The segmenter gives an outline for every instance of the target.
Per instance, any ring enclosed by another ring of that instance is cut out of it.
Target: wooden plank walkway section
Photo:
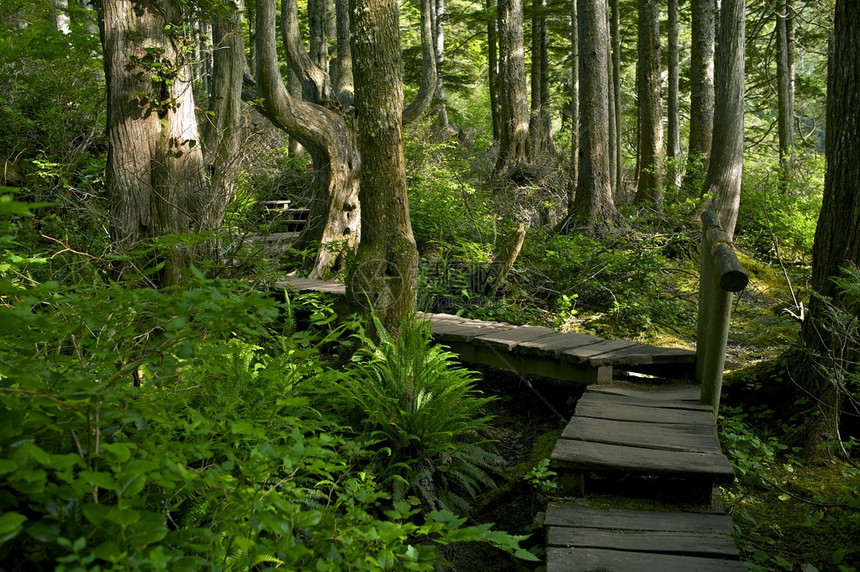
[[[447,345],[465,361],[523,373],[582,383],[598,383],[610,381],[617,370],[637,372],[676,378],[687,378],[694,372],[695,352],[686,349],[664,348],[618,340],[607,340],[596,336],[574,333],[559,333],[540,326],[517,326],[505,323],[470,319],[447,314],[422,314],[432,322],[432,332],[436,340]],[[343,294],[346,289],[341,283],[292,277],[286,277],[278,286],[303,292],[310,291]]]
[[[594,571],[635,572],[658,570],[662,572],[719,571],[745,570],[731,537],[732,525],[731,517],[723,514],[596,509],[572,503],[552,502],[545,513],[548,527],[547,572],[578,572]]]
[[[691,385],[651,389],[590,386],[577,404],[575,413],[556,444],[551,456],[552,464],[570,475],[568,481],[574,488],[583,489],[586,476],[592,472],[608,476],[631,474],[639,476],[681,478],[701,483],[703,489],[709,490],[713,484],[731,482],[734,477],[732,467],[721,451],[711,407],[698,404],[700,387]]]

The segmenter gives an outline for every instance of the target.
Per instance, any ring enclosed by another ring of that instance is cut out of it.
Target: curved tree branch
[[[437,88],[437,70],[431,12],[432,8],[431,4],[432,0],[421,0],[421,32],[422,54],[422,80],[420,88],[413,101],[408,104],[403,110],[402,121],[404,125],[412,122],[420,117],[431,104]]]

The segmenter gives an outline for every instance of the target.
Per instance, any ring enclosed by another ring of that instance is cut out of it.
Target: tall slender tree
[[[720,15],[719,57],[717,62],[716,81],[717,86],[712,151],[703,191],[713,197],[709,206],[716,214],[720,225],[729,237],[733,236],[738,214],[743,169],[745,36],[745,0],[722,0]]]
[[[610,185],[608,97],[608,74],[607,49],[608,33],[605,0],[577,0],[580,94],[580,166],[575,197],[565,225],[568,230],[582,230],[589,233],[596,233],[613,224],[617,216]]]
[[[498,155],[495,170],[500,173],[514,169],[528,161],[529,127],[529,118],[527,97],[523,32],[523,0],[498,0],[499,84],[500,138]]]
[[[661,97],[659,4],[657,0],[640,0],[638,4],[639,25],[638,44],[638,80],[637,85],[639,121],[639,168],[640,172],[635,200],[640,203],[648,203],[657,208],[661,207],[664,163],[663,134],[663,122]]]
[[[793,0],[779,0],[777,4],[775,29],[777,52],[778,131],[780,166],[784,182],[790,181],[793,169],[794,145],[795,132],[794,127],[795,98],[794,13]]]
[[[551,123],[549,93],[549,78],[548,33],[546,23],[546,0],[532,0],[532,18],[531,83],[530,118],[529,123],[529,151],[531,160],[535,162],[541,157],[554,152],[551,134]]]
[[[688,193],[701,193],[701,184],[708,169],[713,133],[714,109],[714,85],[715,23],[715,0],[691,0],[691,35],[692,39],[690,65],[690,113],[688,159],[683,185]]]
[[[668,89],[667,156],[669,160],[669,174],[672,186],[678,188],[681,184],[681,170],[680,165],[681,155],[680,130],[679,79],[679,12],[678,0],[668,0]]]

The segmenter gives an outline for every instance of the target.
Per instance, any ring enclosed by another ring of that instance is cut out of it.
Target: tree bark
[[[53,9],[52,12],[53,21],[55,30],[65,34],[71,33],[71,22],[69,14],[68,0],[52,0]]]
[[[500,142],[501,136],[501,119],[499,95],[499,87],[500,79],[498,57],[497,5],[496,0],[486,0],[486,7],[491,16],[487,20],[488,43],[488,77],[491,113],[493,132],[493,141],[496,143]]]
[[[523,0],[498,0],[499,51],[499,88],[501,131],[498,156],[495,168],[496,173],[510,172],[528,161],[528,149],[529,117],[526,93],[526,82],[523,34]]]
[[[812,288],[818,294],[838,300],[838,294],[832,278],[840,275],[840,268],[860,265],[860,158],[857,153],[860,143],[860,58],[860,4],[854,0],[837,0],[831,53],[829,58],[825,189],[813,247]],[[803,394],[813,397],[813,405],[804,428],[805,455],[811,459],[834,453],[833,443],[838,440],[843,388],[839,387],[837,374],[846,367],[856,372],[860,358],[860,348],[845,344],[827,323],[822,300],[814,296],[810,301],[809,313],[802,326],[801,337],[805,347],[801,355],[795,356],[802,367],[793,376],[800,381]]]
[[[403,110],[403,124],[408,124],[416,120],[430,107],[437,89],[437,74],[435,46],[435,37],[433,23],[434,0],[420,0],[421,41],[422,49],[422,78],[420,87],[414,99]]]
[[[325,160],[318,174],[324,193],[324,221],[320,239],[320,248],[310,273],[312,277],[321,278],[347,253],[356,249],[360,236],[360,211],[358,198],[360,162],[352,129],[340,111],[293,97],[288,93],[280,74],[275,41],[275,0],[258,0],[257,13],[257,52],[258,58],[257,83],[267,117],[277,126],[296,138],[306,147],[315,148]],[[317,203],[312,204],[312,217]],[[296,42],[289,40],[295,48]]]
[[[447,108],[444,85],[443,73],[445,58],[445,41],[444,24],[446,8],[445,0],[435,0],[433,15],[433,28],[435,40],[435,48],[437,75],[437,85],[435,94],[435,98],[438,122],[439,127],[444,131],[450,130],[450,123]]]
[[[617,109],[616,104],[618,97],[615,87],[614,74],[614,65],[612,60],[611,13],[607,10],[607,26],[610,31],[606,47],[608,56],[607,61],[608,66],[607,75],[609,79],[608,84],[608,96],[609,138],[608,142],[609,146],[610,168],[610,185],[614,199],[618,196],[618,184],[617,171],[615,167],[619,160],[620,156],[620,148],[618,140],[613,136],[617,132],[621,116],[616,113]]]
[[[795,84],[793,0],[779,0],[777,7],[776,24],[777,66],[778,116],[778,132],[780,165],[784,184],[790,182],[793,169],[794,141],[794,104]]]
[[[678,36],[679,32],[678,13],[678,0],[668,0],[668,109],[667,140],[667,153],[669,160],[669,175],[672,185],[676,190],[681,184],[681,168],[680,164],[681,156],[680,133],[679,80],[679,53]]]
[[[179,31],[183,22],[180,3],[170,0],[160,3],[158,11],[126,0],[106,0],[102,6],[104,59],[108,98],[107,135],[108,139],[107,185],[110,202],[111,236],[120,251],[128,250],[140,242],[167,235],[188,233],[200,229],[202,207],[206,202],[208,190],[191,86],[191,76],[188,59],[193,49],[193,38],[172,36],[166,27]],[[160,269],[155,277],[156,285],[178,284],[192,254],[186,249],[175,247],[164,251]]]
[[[610,133],[610,137],[615,137],[615,164],[609,167],[615,170],[616,192],[623,186],[623,166],[621,113],[621,50],[620,27],[620,15],[619,0],[611,0],[611,23],[610,28],[612,47],[612,66],[613,70],[612,77],[616,120],[615,125],[615,131]]]
[[[579,67],[578,20],[577,2],[573,0],[571,4],[571,27],[570,31],[571,43],[570,59],[571,63],[571,100],[570,104],[571,124],[571,137],[570,174],[567,210],[569,215],[573,212],[573,208],[578,180],[580,144],[580,118],[579,114],[580,94]]]
[[[403,100],[397,0],[351,0],[352,49],[355,56],[356,111],[359,124],[358,143],[363,163],[361,193],[365,230],[346,284],[348,298],[355,307],[363,309],[365,314],[372,311],[391,334],[396,337],[402,324],[415,308],[418,254],[410,222],[403,149],[401,119]]]
[[[328,41],[327,24],[328,16],[327,12],[330,4],[329,0],[308,0],[307,8],[308,20],[309,55],[312,62],[325,73],[329,73],[328,58]]]
[[[714,111],[714,50],[715,28],[715,0],[691,0],[691,11],[692,15],[691,32],[692,38],[690,72],[690,115],[688,159],[683,185],[689,194],[701,192],[701,184],[708,169],[713,133]]]
[[[529,133],[529,148],[531,161],[536,162],[542,156],[554,153],[551,135],[551,124],[549,94],[548,36],[546,26],[546,0],[532,0],[532,54],[530,75],[531,79],[531,91]]]
[[[658,209],[661,209],[664,161],[661,92],[659,12],[658,0],[641,0],[638,4],[639,14],[638,58],[638,100],[640,135],[639,141],[640,173],[635,200],[638,203],[646,203]]]
[[[334,82],[338,101],[343,108],[350,108],[353,104],[354,85],[353,80],[351,42],[349,29],[350,24],[348,0],[335,0],[336,12],[336,24],[337,50],[334,68],[335,74]]]
[[[578,28],[580,95],[580,166],[576,193],[567,224],[568,230],[579,229],[589,233],[597,233],[602,229],[613,224],[617,216],[610,185],[610,168],[608,142],[609,137],[607,55],[606,47],[608,34],[605,3],[601,0],[577,0]]]
[[[729,237],[733,237],[738,213],[743,169],[744,101],[745,0],[723,0],[721,4],[719,54],[716,73],[716,104],[715,108],[713,146],[703,192],[714,196],[709,209],[716,214],[720,225]]]

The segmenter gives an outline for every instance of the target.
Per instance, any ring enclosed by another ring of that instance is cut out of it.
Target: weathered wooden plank
[[[713,556],[737,559],[740,555],[731,537],[727,534],[719,535],[715,534],[693,533],[682,531],[663,532],[645,531],[623,531],[589,528],[549,527],[547,545],[568,548],[596,548],[668,554],[677,554],[701,556]]]
[[[548,328],[539,326],[519,326],[503,332],[484,335],[478,337],[477,340],[488,344],[502,347],[507,351],[511,351],[523,342],[537,342],[542,339],[560,334]]]
[[[696,425],[641,423],[583,417],[573,417],[562,434],[561,438],[582,441],[622,445],[645,448],[681,451],[708,452],[716,454],[720,453],[720,444],[714,425]]]
[[[533,341],[523,342],[517,346],[516,351],[523,353],[534,353],[554,356],[558,353],[559,349],[567,349],[578,347],[587,346],[606,341],[602,338],[585,334],[573,333],[560,333],[554,336],[550,336]]]
[[[709,406],[692,401],[688,401],[665,399],[667,400],[652,399],[644,400],[638,397],[597,393],[585,394],[581,400],[601,403],[640,406],[645,407],[686,410],[705,411],[711,413],[713,409]]]
[[[301,292],[314,291],[324,293],[329,293],[343,295],[345,294],[345,286],[341,283],[333,281],[327,281],[287,276],[283,280],[275,283],[280,288],[291,288]]]
[[[556,467],[578,470],[596,470],[637,473],[645,475],[674,476],[697,478],[707,478],[714,481],[731,482],[735,475],[727,459],[721,454],[698,452],[659,450],[610,444],[561,439],[555,445],[550,458]]]
[[[449,328],[444,331],[437,330],[434,326],[432,330],[435,339],[444,343],[455,342],[465,342],[469,343],[479,336],[489,334],[497,333],[512,329],[516,326],[508,324],[488,323],[486,324],[465,324],[459,328]]]
[[[607,366],[594,368],[570,363],[545,356],[535,355],[525,355],[506,351],[500,348],[471,342],[442,339],[444,343],[464,361],[480,364],[528,375],[547,377],[563,381],[569,381],[587,384],[609,382],[612,377],[612,368]]]
[[[566,548],[550,547],[547,551],[547,572],[636,572],[649,571],[672,572],[710,572],[741,571],[746,570],[745,566],[737,561],[714,558],[691,557],[675,555],[667,555],[588,548]]]
[[[620,385],[594,385],[587,390],[591,393],[602,393],[632,397],[639,399],[652,400],[665,400],[692,401],[698,403],[701,389],[699,385],[675,385],[664,387],[657,387],[652,389],[636,388]]]
[[[664,423],[701,425],[714,424],[713,415],[707,411],[672,409],[656,407],[639,406],[600,402],[592,399],[587,394],[577,403],[575,415],[579,417],[591,417],[648,423]]]
[[[599,356],[634,345],[634,342],[619,340],[603,340],[602,342],[582,347],[559,348],[558,353],[564,358],[577,363],[589,362],[593,365],[611,365],[611,362],[606,361],[599,363],[594,359]]]
[[[732,535],[733,528],[730,516],[723,514],[680,512],[644,511],[617,508],[599,509],[563,501],[553,501],[548,506],[545,515],[546,526],[577,526],[589,528],[616,530],[628,530],[673,532],[682,531],[693,533],[702,533]]]
[[[611,352],[589,358],[595,365],[600,365],[605,362],[614,365],[650,364],[669,363],[680,363],[691,364],[695,362],[695,353],[689,350],[673,348],[662,348],[640,344],[632,344],[625,347],[616,349]]]

